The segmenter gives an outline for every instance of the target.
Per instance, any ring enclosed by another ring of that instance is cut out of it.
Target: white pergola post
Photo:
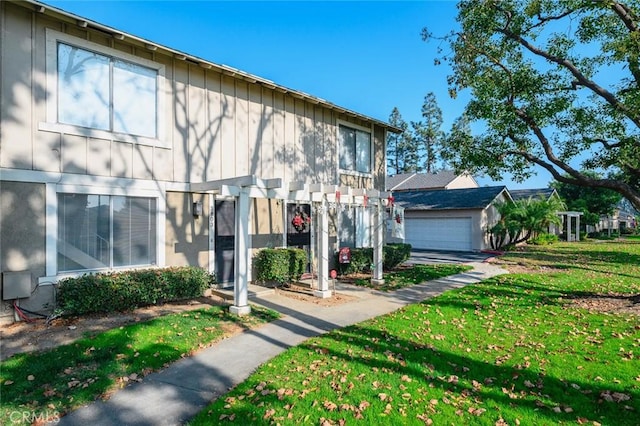
[[[576,215],[576,241],[580,241],[580,216],[578,215]]]
[[[251,313],[251,309],[248,303],[248,291],[249,243],[249,196],[247,188],[241,188],[239,194],[236,198],[235,225],[235,272],[234,295],[234,304],[230,308],[231,314],[244,315]]]
[[[372,283],[377,284],[384,284],[383,271],[383,257],[384,235],[384,225],[383,214],[384,210],[381,205],[381,201],[377,200],[375,204],[373,222],[373,245],[374,249],[373,260],[374,264],[373,269]]]
[[[322,298],[327,298],[331,297],[331,292],[329,288],[329,232],[328,211],[326,197],[323,197],[320,205],[317,223],[317,238],[318,274],[318,289],[314,291],[314,296]]]

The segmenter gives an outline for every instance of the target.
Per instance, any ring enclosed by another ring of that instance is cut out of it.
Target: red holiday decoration
[[[291,223],[297,232],[305,232],[308,228],[308,227],[311,222],[311,218],[303,211],[297,211],[291,221]]]

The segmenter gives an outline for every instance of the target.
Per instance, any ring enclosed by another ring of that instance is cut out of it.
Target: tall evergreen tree
[[[432,91],[425,96],[421,111],[423,120],[411,123],[415,143],[418,145],[416,148],[419,154],[424,155],[424,169],[427,173],[436,172],[440,155],[439,153],[443,144],[444,137],[444,133],[441,129],[443,123],[442,112],[437,103],[435,95]]]
[[[411,142],[411,137],[408,123],[402,117],[397,107],[394,107],[389,118],[389,124],[402,130],[400,134],[389,133],[387,137],[387,168],[389,174],[397,174],[416,170],[411,165],[417,161],[415,158],[417,156],[412,152],[413,148]]]

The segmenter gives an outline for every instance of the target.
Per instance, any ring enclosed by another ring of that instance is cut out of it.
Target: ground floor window
[[[340,212],[339,237],[341,247],[345,246],[361,248],[366,247],[372,247],[372,237],[371,214],[369,210],[359,207],[348,207]]]
[[[61,272],[131,266],[156,265],[156,229],[157,211],[155,198],[83,194],[58,193],[58,225],[57,258],[58,271]]]

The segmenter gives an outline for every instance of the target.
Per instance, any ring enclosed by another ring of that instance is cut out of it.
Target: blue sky
[[[434,92],[444,117],[443,130],[448,131],[452,123],[462,112],[467,98],[464,93],[455,101],[448,96],[446,79],[448,68],[434,65],[438,42],[422,42],[420,35],[422,28],[427,26],[433,34],[444,34],[456,28],[456,1],[367,2],[363,1],[252,2],[246,1],[62,1],[46,0],[45,3],[160,44],[221,64],[225,64],[274,81],[281,85],[317,96],[344,107],[386,122],[393,107],[397,106],[406,121],[421,120],[420,111],[424,97],[429,92]],[[524,183],[500,182],[512,189],[521,188],[546,187],[552,177],[544,172]],[[488,179],[478,178],[481,185],[496,184]]]

